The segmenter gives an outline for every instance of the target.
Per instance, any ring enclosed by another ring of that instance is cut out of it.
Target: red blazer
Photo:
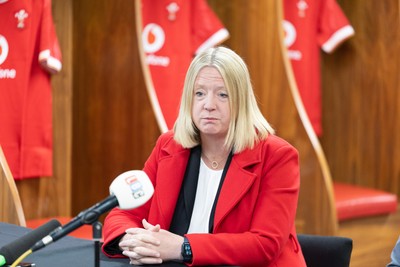
[[[306,266],[296,234],[294,224],[300,183],[298,153],[290,144],[276,136],[270,135],[266,140],[256,145],[253,149],[234,154],[221,190],[215,213],[213,234],[187,234],[193,253],[193,260],[192,265],[228,265],[251,266]],[[160,136],[155,147],[145,165],[144,170],[154,184],[155,192],[151,200],[140,208],[128,211],[124,211],[117,208],[113,209],[105,220],[104,231],[105,246],[128,228],[133,227],[142,227],[141,220],[145,217],[151,224],[159,224],[164,229],[169,229],[190,153],[190,149],[184,149],[174,141],[172,131]],[[122,255],[107,255],[117,257]]]

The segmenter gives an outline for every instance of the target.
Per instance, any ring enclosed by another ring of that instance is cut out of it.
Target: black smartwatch
[[[188,263],[192,262],[192,252],[190,244],[187,238],[185,236],[184,239],[181,249],[181,254],[183,258],[183,262]]]

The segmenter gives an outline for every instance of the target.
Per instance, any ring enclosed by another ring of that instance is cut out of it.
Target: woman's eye
[[[224,98],[228,98],[228,94],[226,93],[220,93],[220,95],[219,93],[220,97]]]
[[[204,93],[200,91],[196,91],[195,94],[196,96],[200,97],[204,95]]]

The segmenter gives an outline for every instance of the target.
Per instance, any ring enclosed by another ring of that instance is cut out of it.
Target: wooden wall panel
[[[356,0],[352,1],[337,0],[355,29],[356,34],[331,55],[324,54],[322,58],[323,118],[323,127],[325,132],[321,140],[329,162],[334,180],[347,182],[382,189],[400,194],[400,74],[400,37],[399,0],[373,1]]]
[[[54,115],[54,177],[17,182],[27,219],[55,215],[73,215],[108,195],[108,186],[117,175],[125,170],[141,168],[160,132],[156,123],[145,88],[138,52],[135,26],[134,1],[53,0],[53,14],[63,55],[63,72],[53,77]],[[334,179],[379,188],[400,193],[400,137],[399,133],[400,94],[400,63],[399,2],[395,0],[379,1],[338,1],[356,30],[356,35],[345,43],[331,55],[322,55],[323,118],[324,134],[321,139]],[[282,61],[280,48],[274,40],[278,38],[276,30],[277,16],[269,12],[276,9],[277,1],[207,0],[231,32],[231,38],[225,43],[244,57],[250,68],[256,93],[263,112],[281,136],[291,142],[300,150],[302,158],[302,176],[311,177],[310,181],[320,175],[313,152],[307,139],[303,128],[291,122],[298,121],[298,115],[293,109],[293,105],[276,96],[271,88],[288,89],[288,82]],[[325,204],[301,198],[300,213],[308,206],[320,210]],[[323,225],[324,218],[314,223]],[[321,192],[314,196],[318,198],[325,193]]]
[[[74,111],[73,172],[73,208],[75,213],[106,196],[108,185],[116,175],[128,169],[141,168],[159,133],[149,103],[140,67],[135,32],[133,2],[119,1],[112,2],[108,1],[76,1],[74,7],[75,22],[74,57]],[[286,74],[283,63],[278,31],[277,1],[252,1],[210,1],[211,6],[215,9],[232,34],[230,39],[227,43],[244,57],[249,65],[262,109],[281,135],[302,150],[302,170],[304,189],[308,188],[307,183],[314,182],[314,176],[320,177],[318,164],[299,118],[291,97]],[[301,209],[304,231],[308,232],[319,231],[314,225],[326,226],[328,215],[321,220],[306,213],[324,208],[323,204],[303,197]],[[311,192],[303,190],[303,195],[307,195]],[[319,189],[314,195],[323,191]]]
[[[133,169],[141,169],[151,151],[160,132],[156,123],[147,94],[139,58],[135,24],[135,1],[117,0],[112,1],[102,0],[75,0],[74,5],[74,64],[73,131],[72,184],[73,192],[72,205],[74,214],[108,196],[108,188],[113,179],[122,172]]]
[[[140,67],[134,21],[134,2],[118,1],[74,1],[74,81],[73,116],[74,122],[73,137],[73,214],[105,197],[108,193],[108,185],[118,174],[126,170],[141,168],[151,149],[159,133],[144,85],[143,74]],[[278,131],[278,134],[294,144],[301,151],[302,163],[302,195],[299,216],[304,232],[321,233],[326,228],[331,234],[334,227],[329,228],[331,216],[330,211],[326,206],[328,201],[326,195],[322,193],[321,173],[313,150],[296,111],[290,91],[286,71],[283,63],[279,35],[280,26],[277,13],[280,1],[251,1],[237,0],[233,1],[209,1],[233,35],[227,43],[245,58],[250,68],[257,94],[263,111]],[[308,194],[324,200],[315,202]],[[323,216],[316,216],[312,213],[317,212]]]

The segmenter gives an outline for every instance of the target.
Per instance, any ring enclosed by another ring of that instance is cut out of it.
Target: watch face
[[[186,237],[182,245],[182,250],[181,252],[183,259],[184,262],[191,262],[192,260],[192,253],[190,244],[187,240]]]

